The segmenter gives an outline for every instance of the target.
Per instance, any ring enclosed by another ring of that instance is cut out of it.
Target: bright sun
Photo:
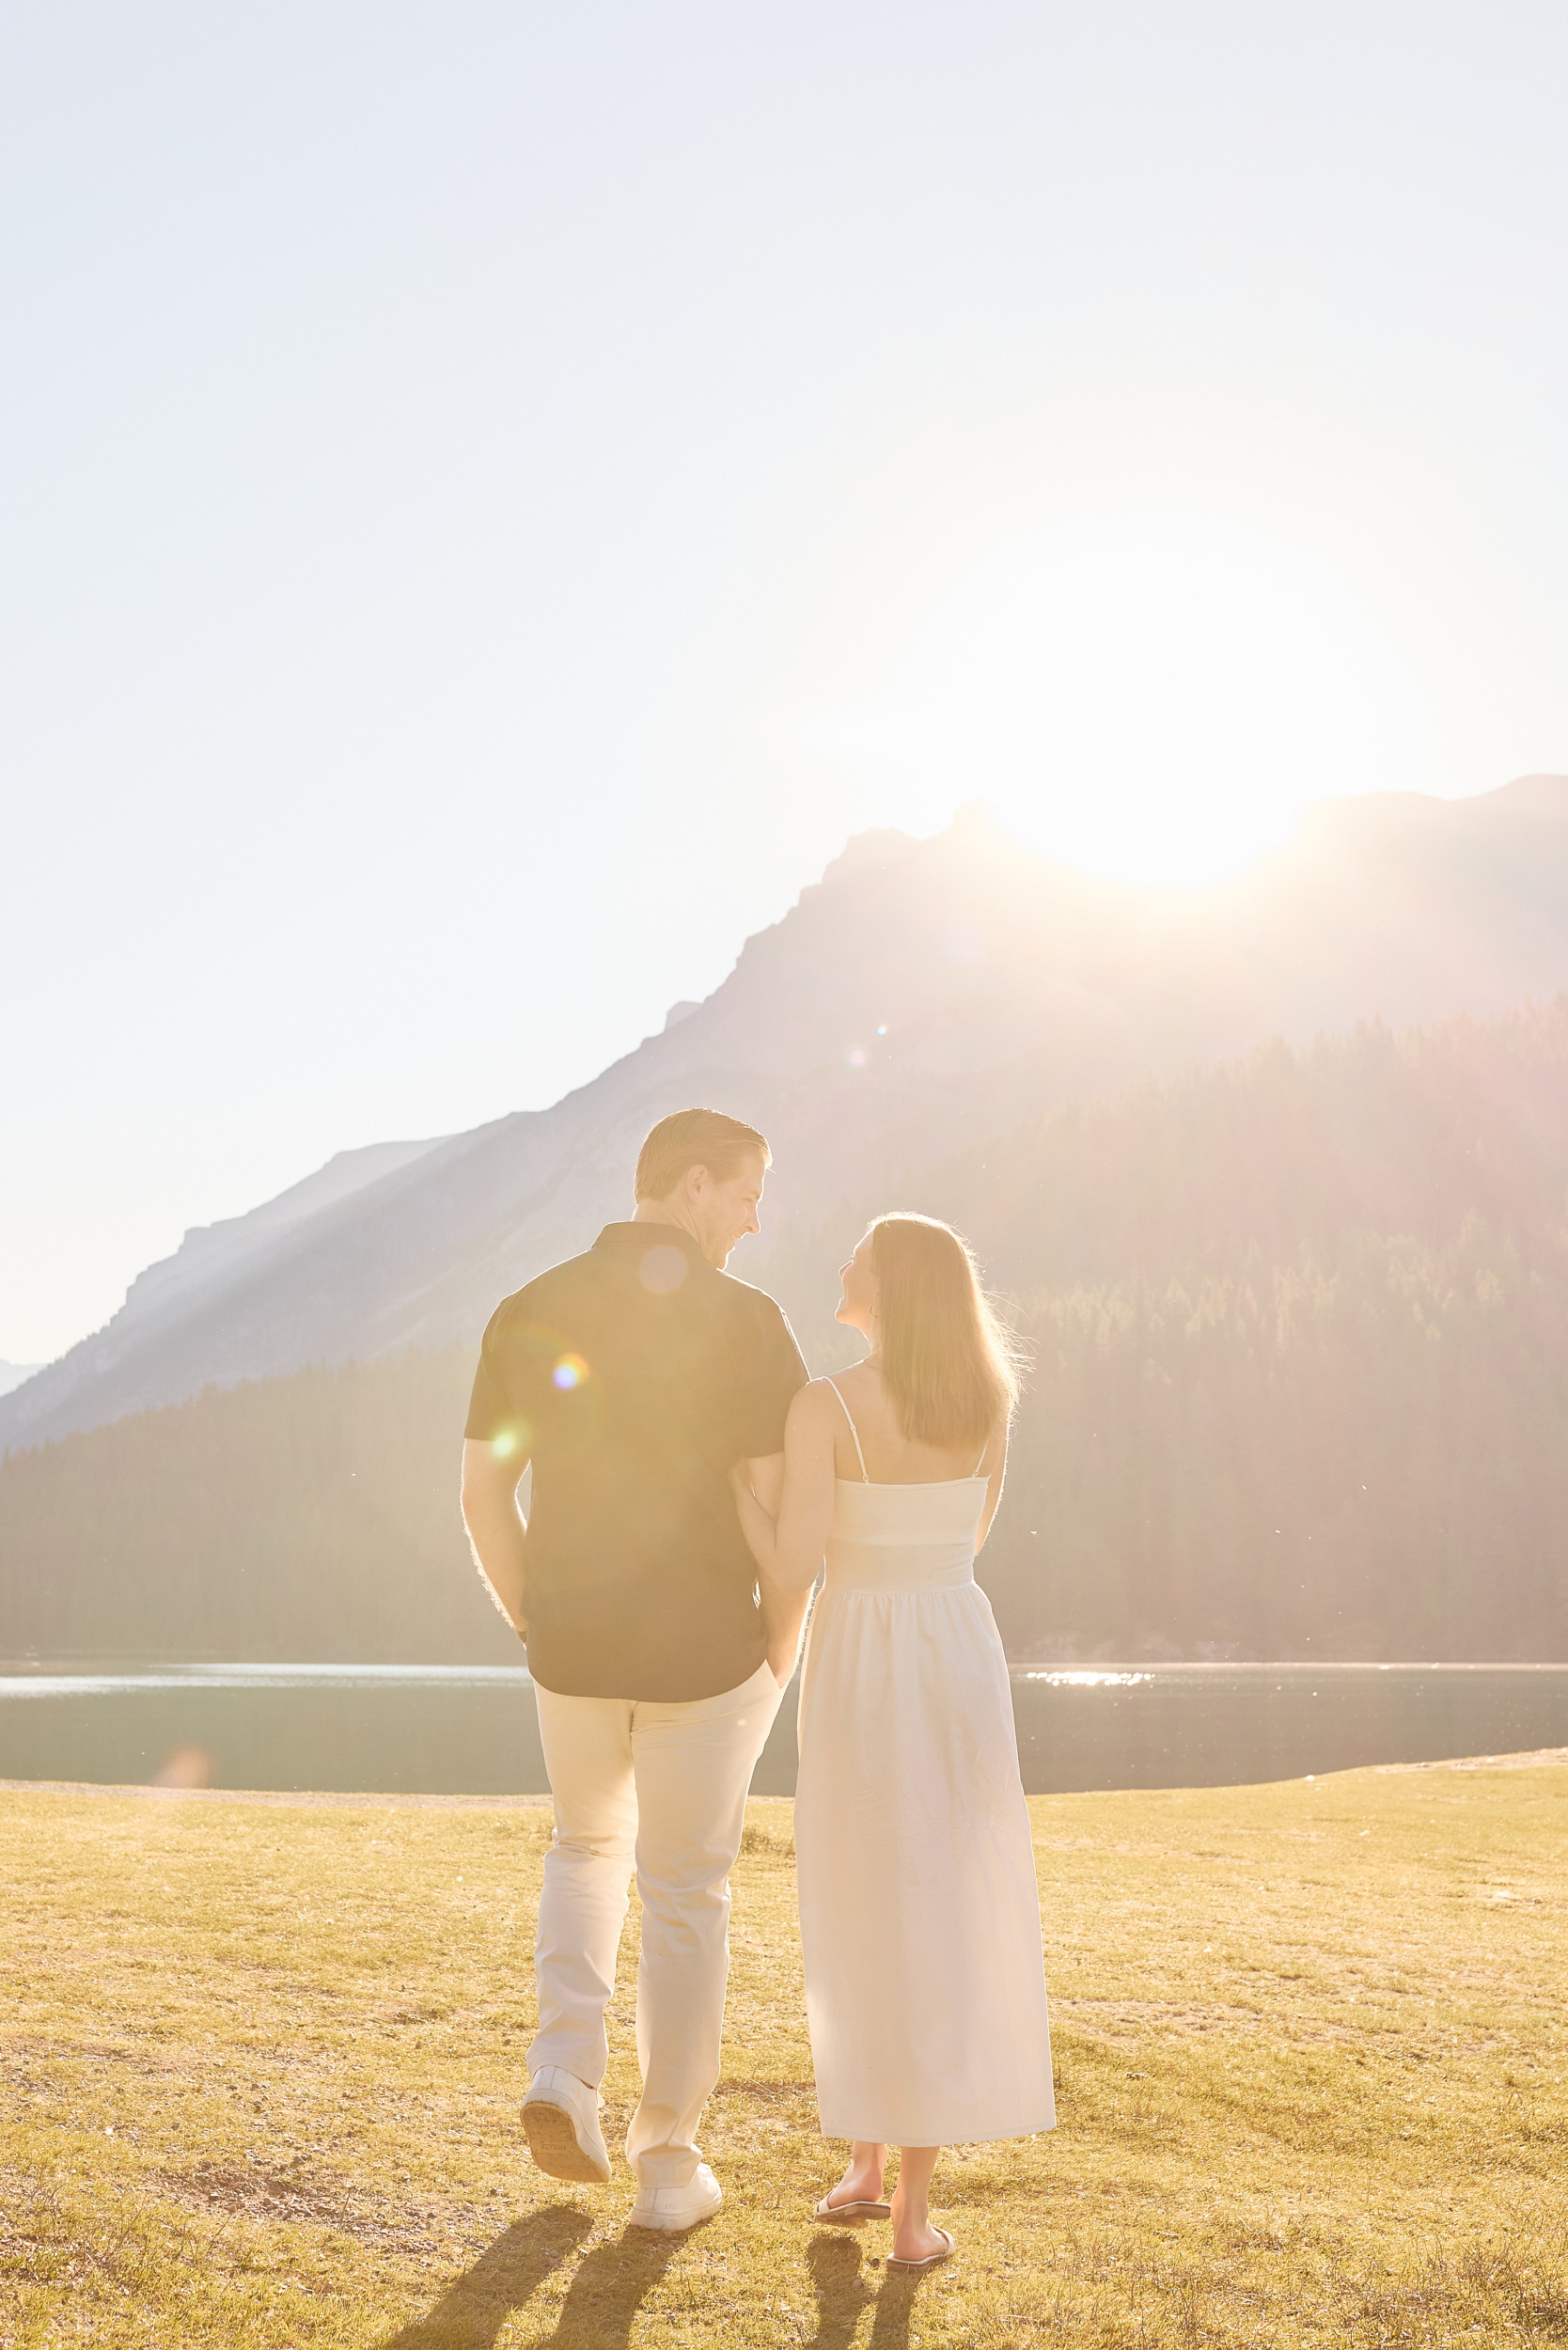
[[[1350,588],[1316,556],[1231,524],[1185,516],[1144,516],[1081,523],[1010,547],[973,575],[930,624],[888,692],[817,729],[818,745],[843,765],[958,800],[985,799],[1007,828],[1034,847],[1095,871],[1154,885],[1199,883],[1243,866],[1283,837],[1304,802],[1334,793],[1422,787],[1421,728],[1393,654]]]

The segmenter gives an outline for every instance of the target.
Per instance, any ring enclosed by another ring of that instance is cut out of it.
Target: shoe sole
[[[948,2238],[945,2248],[917,2260],[907,2260],[889,2257],[886,2265],[890,2273],[914,2274],[929,2269],[952,2258],[956,2249],[956,2240],[949,2231],[939,2229],[935,2231]]]
[[[663,2233],[684,2233],[716,2217],[722,2206],[722,2201],[715,2201],[690,2217],[678,2220],[664,2220],[635,2217],[635,2214],[627,2222],[628,2226],[651,2232]]]
[[[572,2117],[563,2107],[541,2099],[524,2105],[522,2117],[533,2162],[547,2175],[578,2184],[607,2184],[609,2176],[579,2144]]]
[[[813,2209],[812,2217],[816,2223],[853,2228],[863,2228],[870,2219],[886,2220],[891,2217],[890,2205],[885,2202],[863,2201],[837,2206],[832,2205],[824,2199]]]

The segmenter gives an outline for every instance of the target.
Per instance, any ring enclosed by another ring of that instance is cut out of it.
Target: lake
[[[266,1664],[57,1665],[0,1662],[0,1778],[331,1791],[492,1794],[542,1793],[546,1786],[528,1676],[522,1668]],[[1568,1746],[1568,1666],[1302,1664],[1015,1667],[1011,1683],[1025,1786],[1032,1793],[1258,1782],[1366,1765]],[[792,1794],[795,1769],[794,1689],[791,1687],[753,1784],[758,1794]]]

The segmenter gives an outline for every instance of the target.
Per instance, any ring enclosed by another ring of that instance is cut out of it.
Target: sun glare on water
[[[985,800],[1005,828],[1032,847],[1105,876],[1160,885],[1198,885],[1243,868],[1287,837],[1302,806],[1316,798],[1371,790],[1421,787],[1421,729],[1396,653],[1349,585],[1318,555],[1234,525],[1182,516],[1086,521],[1013,544],[973,574],[933,618],[888,691],[819,728],[818,744],[838,761],[947,801]]]

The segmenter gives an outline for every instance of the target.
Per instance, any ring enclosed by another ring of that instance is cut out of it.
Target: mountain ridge
[[[1530,776],[1466,801],[1394,793],[1315,803],[1290,846],[1225,885],[1169,893],[1099,880],[1020,849],[973,808],[927,841],[889,831],[857,836],[778,922],[747,938],[727,979],[703,1002],[545,1110],[512,1113],[463,1135],[362,1152],[407,1154],[295,1215],[254,1210],[208,1282],[194,1279],[199,1243],[181,1278],[140,1277],[111,1323],[0,1400],[0,1450],[31,1444],[237,1380],[475,1338],[496,1300],[630,1207],[630,1168],[646,1128],[670,1108],[707,1099],[760,1124],[776,1149],[762,1241],[745,1243],[732,1269],[761,1283],[792,1235],[818,1228],[831,1201],[932,1160],[933,1134],[980,1140],[1061,1104],[1248,1052],[1275,1033],[1297,1044],[1374,1016],[1401,1027],[1463,1011],[1484,1017],[1568,988],[1568,776]],[[337,1159],[291,1193],[321,1185]]]
[[[1010,1445],[1006,1499],[978,1568],[1011,1656],[1089,1663],[1140,1656],[1555,1661],[1568,1651],[1568,995],[1545,1009],[1393,1033],[1373,1024],[1302,1050],[1269,1043],[1246,1058],[1064,1108],[933,1162],[894,1192],[847,1197],[776,1265],[777,1292],[817,1371],[861,1351],[833,1318],[838,1264],[875,1208],[917,1203],[965,1229],[1007,1304],[1029,1363]],[[457,1465],[474,1355],[459,1342],[222,1387],[9,1456],[0,1465],[0,1652],[414,1662],[502,1662],[516,1646],[476,1576],[456,1506]]]

